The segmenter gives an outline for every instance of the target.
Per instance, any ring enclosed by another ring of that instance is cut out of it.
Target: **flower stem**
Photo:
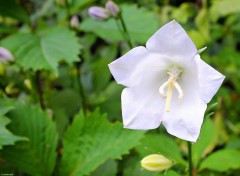
[[[124,39],[125,39],[127,43],[130,48],[133,48],[133,44],[132,44],[130,36],[126,26],[125,22],[123,18],[122,13],[120,13],[119,16],[118,20],[119,18],[121,25],[123,29],[123,31],[125,35]],[[120,27],[119,30],[121,30]]]
[[[189,170],[189,176],[192,176],[192,146],[191,142],[188,141],[188,156]]]

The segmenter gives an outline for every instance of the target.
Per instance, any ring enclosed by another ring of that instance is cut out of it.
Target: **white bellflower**
[[[224,80],[224,76],[206,63],[202,61],[194,44],[181,26],[174,20],[161,27],[147,42],[145,47],[141,46],[134,48],[118,59],[109,64],[110,71],[117,82],[127,87],[122,91],[122,111],[124,127],[131,129],[139,129],[144,130],[157,128],[162,123],[170,134],[182,139],[195,142],[198,138],[207,104],[212,98],[219,88]]]

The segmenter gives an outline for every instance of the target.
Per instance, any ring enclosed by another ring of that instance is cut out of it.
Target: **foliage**
[[[130,48],[126,39],[130,38],[134,46],[144,45],[149,37],[166,22],[175,19],[182,25],[196,45],[198,49],[207,46],[206,50],[200,55],[204,60],[226,76],[224,84],[213,100],[209,104],[198,141],[192,145],[194,176],[203,176],[207,175],[216,176],[224,175],[229,176],[238,176],[240,171],[240,124],[239,120],[240,108],[240,60],[240,0],[165,1],[145,0],[134,1],[130,0],[116,0],[130,36],[124,36],[124,29],[119,18],[112,18],[101,21],[93,19],[88,15],[88,8],[94,5],[105,7],[106,0],[12,0],[6,1],[0,0],[0,47],[5,47],[14,55],[14,61],[0,64],[0,174],[45,176],[49,175],[104,176],[155,176],[159,175],[170,176],[187,175],[187,143],[169,135],[162,126],[157,129],[146,132],[124,129],[122,125],[121,112],[121,94],[123,86],[117,84],[111,76],[108,66],[110,62],[127,52]],[[159,153],[171,159],[174,164],[168,171],[160,173],[142,170],[140,162],[143,157],[155,153]],[[80,22],[72,26],[71,19],[75,14]]]

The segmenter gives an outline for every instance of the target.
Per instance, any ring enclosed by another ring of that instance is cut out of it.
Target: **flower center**
[[[174,66],[172,66],[168,71],[167,73],[169,76],[168,80],[160,86],[159,91],[160,95],[165,98],[166,96],[166,102],[165,111],[168,112],[170,111],[170,107],[173,91],[173,90],[175,87],[179,94],[178,99],[181,101],[183,97],[183,91],[180,86],[177,82],[177,81],[180,76],[182,72],[182,69],[178,67]],[[165,89],[167,86],[167,94],[165,94]]]

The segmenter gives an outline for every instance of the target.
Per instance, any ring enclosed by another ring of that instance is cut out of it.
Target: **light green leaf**
[[[187,23],[189,19],[190,18],[194,17],[196,13],[197,9],[196,5],[193,3],[187,2],[182,3],[179,7],[178,7],[174,9],[173,10],[172,14],[172,18],[177,20],[178,22],[183,23]]]
[[[17,143],[13,146],[4,147],[1,153],[1,157],[10,163],[14,165],[24,172],[33,175],[46,176],[51,175],[55,165],[57,153],[56,154],[57,144],[57,133],[55,125],[52,121],[49,116],[38,107],[32,106],[24,106],[17,104],[14,110],[9,113],[9,117],[12,121],[8,128],[17,135],[27,137],[30,141],[22,141]]]
[[[224,16],[234,13],[240,12],[240,1],[238,0],[216,0],[218,1],[214,1],[212,6],[211,7],[210,11],[211,17],[212,19],[216,21],[219,18],[223,16]]]
[[[178,163],[185,164],[185,162],[182,157],[181,154],[180,148],[175,141],[171,138],[162,134],[148,134],[142,139],[141,144],[136,148],[142,157],[144,157],[150,154],[157,153],[159,153],[174,161]]]
[[[227,149],[223,149],[216,152],[215,152],[205,159],[200,166],[200,170],[207,169],[216,171],[220,172],[224,172],[229,170],[232,169],[239,169],[240,167],[240,159],[239,161],[240,155],[240,151]]]
[[[196,143],[192,144],[192,149],[193,157],[192,155],[193,164],[196,168],[197,167],[201,159],[205,157],[207,154],[213,150],[216,144],[216,130],[212,121],[210,118],[206,118],[201,129],[200,137],[199,138]]]
[[[172,170],[170,170],[165,173],[161,175],[163,176],[180,176],[178,173]]]
[[[123,128],[121,124],[117,123],[112,124],[106,120],[105,115],[101,115],[99,111],[95,109],[95,111],[87,116],[87,117],[81,112],[76,116],[72,124],[68,129],[65,135],[63,145],[63,154],[62,159],[60,165],[60,175],[69,175],[76,176],[87,175],[96,168],[107,160],[116,158],[120,159],[122,154],[127,154],[131,148],[135,146],[143,136],[144,131],[139,131],[127,130]]]
[[[127,28],[133,41],[141,43],[146,43],[147,39],[156,32],[156,31],[160,26],[157,18],[155,14],[154,13],[149,11],[144,8],[139,8],[135,5],[131,5],[127,4],[129,5],[123,5],[121,6],[122,12],[123,17],[126,23]],[[96,34],[100,37],[106,40],[111,41],[116,41],[123,40],[123,38],[121,34],[118,29],[115,19],[111,19],[106,21],[99,21],[89,18],[85,20],[84,20],[80,26],[80,29],[86,32],[92,32]]]
[[[70,31],[66,28],[60,27],[54,27],[54,28],[43,31],[37,35],[29,33],[19,33],[11,36],[7,38],[2,41],[2,45],[10,50],[14,54],[16,62],[20,65],[25,69],[41,70],[39,69],[51,70],[57,73],[58,62],[62,60],[66,61],[67,63],[71,63],[79,60],[78,56],[80,49],[77,38],[74,33]]]
[[[76,13],[77,12],[84,7],[88,5],[92,4],[96,1],[98,0],[71,0],[70,7],[72,13]]]

